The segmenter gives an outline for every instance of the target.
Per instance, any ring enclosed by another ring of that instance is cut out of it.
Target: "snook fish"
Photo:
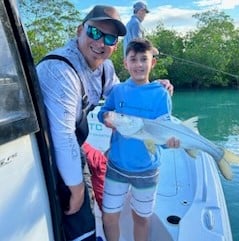
[[[186,150],[191,152],[197,150],[201,150],[211,155],[216,162],[222,174],[226,179],[231,180],[233,175],[229,163],[239,164],[239,156],[223,148],[218,146],[198,133],[196,128],[197,118],[193,118],[185,123],[180,121],[174,117],[164,116],[160,117],[156,119],[146,119],[122,114],[110,111],[106,117],[106,121],[116,128],[119,133],[125,137],[134,138],[144,141],[149,151],[151,150],[149,143],[155,145],[164,145],[168,139],[174,137],[180,140],[180,147]]]

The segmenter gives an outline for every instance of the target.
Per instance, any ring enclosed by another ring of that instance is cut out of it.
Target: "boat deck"
[[[196,159],[191,158],[183,149],[168,149],[163,152],[161,161],[160,172],[160,179],[158,188],[157,199],[155,207],[155,211],[151,219],[151,224],[150,241],[189,241],[193,240],[214,241],[232,241],[231,232],[228,215],[223,192],[218,172],[213,159],[205,153],[199,153]],[[127,202],[121,216],[121,237],[120,241],[133,241],[133,226],[129,204],[129,202]],[[104,237],[101,225],[101,215],[97,209],[97,218],[99,226],[97,228],[99,236]]]

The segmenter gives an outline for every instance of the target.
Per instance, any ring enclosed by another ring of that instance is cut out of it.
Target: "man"
[[[45,105],[52,139],[55,153],[57,167],[65,188],[63,194],[59,196],[63,200],[67,192],[70,198],[65,201],[63,219],[64,229],[67,240],[84,240],[86,241],[95,240],[95,234],[94,217],[90,209],[89,199],[83,179],[81,156],[81,150],[80,146],[84,141],[87,136],[87,132],[83,133],[85,130],[81,124],[86,122],[86,115],[84,110],[85,96],[89,97],[87,107],[97,105],[101,97],[106,97],[109,93],[114,85],[120,82],[116,74],[113,65],[109,58],[116,49],[118,42],[118,36],[123,36],[127,33],[124,25],[121,21],[118,13],[114,7],[97,5],[90,11],[79,26],[77,32],[77,36],[69,41],[65,46],[51,52],[49,58],[39,63],[37,67],[37,71]],[[172,91],[172,85],[166,80],[164,85]],[[65,59],[54,58],[51,56],[60,56]]]
[[[147,13],[149,13],[149,10],[148,10],[146,5],[142,2],[138,2],[133,5],[133,15],[132,15],[130,20],[126,25],[127,32],[124,38],[123,43],[123,47],[124,55],[125,57],[125,53],[128,43],[132,40],[136,38],[144,38],[144,30],[142,24],[143,20],[144,20]]]

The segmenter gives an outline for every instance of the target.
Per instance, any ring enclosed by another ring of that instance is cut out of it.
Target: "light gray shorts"
[[[159,169],[150,170],[138,173],[133,173],[120,170],[116,167],[109,161],[107,165],[106,179],[105,179],[103,199],[103,211],[106,213],[113,213],[120,212],[122,209],[126,200],[127,194],[130,190],[131,193],[130,204],[131,207],[139,216],[146,217],[150,216],[153,212],[154,207],[159,176]]]

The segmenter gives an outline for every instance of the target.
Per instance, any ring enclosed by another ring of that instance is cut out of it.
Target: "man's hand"
[[[85,187],[84,183],[81,183],[81,184],[74,186],[69,186],[69,188],[71,192],[71,196],[69,202],[69,209],[66,211],[65,212],[66,215],[70,215],[75,213],[80,210],[81,207],[83,203],[84,199],[84,193]]]
[[[174,87],[170,82],[168,79],[158,79],[159,82],[168,90],[170,95],[172,96],[174,91]]]

